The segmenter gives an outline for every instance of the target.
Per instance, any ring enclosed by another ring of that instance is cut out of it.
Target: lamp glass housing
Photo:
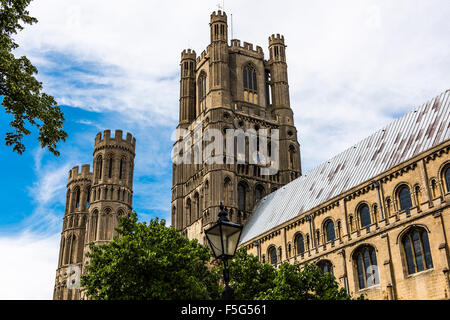
[[[216,259],[232,258],[236,251],[239,242],[242,229],[242,226],[228,221],[219,221],[214,225],[205,231],[206,236],[208,240],[210,246]]]

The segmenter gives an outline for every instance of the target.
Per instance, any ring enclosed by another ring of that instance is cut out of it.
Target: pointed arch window
[[[189,197],[187,200],[186,209],[187,213],[186,211],[186,226],[187,226],[191,223],[192,213],[191,199]]]
[[[124,170],[124,164],[125,160],[123,157],[120,161],[119,168],[119,179],[122,179],[124,174],[123,172]]]
[[[78,186],[75,191],[75,208],[77,208],[78,209],[80,205],[80,189]]]
[[[86,204],[86,208],[88,208],[90,206],[91,190],[91,186],[88,186],[86,193],[87,192]]]
[[[100,154],[97,158],[96,163],[96,177],[97,179],[101,179],[102,177],[102,170],[103,160],[101,155]]]
[[[199,194],[197,193],[195,193],[194,198],[195,207],[194,220],[196,220],[199,216],[200,218],[200,205]]]
[[[108,164],[108,178],[112,178],[113,163],[113,159],[112,156],[110,156]]]
[[[131,161],[130,160],[130,165],[128,171],[129,169],[128,174],[128,182],[131,186],[132,182],[133,176],[133,165]]]
[[[402,243],[407,265],[408,274],[416,273],[428,269],[433,268],[433,265],[428,236],[427,230],[421,227],[412,227],[402,238]]]
[[[264,189],[261,185],[257,185],[255,189],[255,204],[258,203],[261,198],[264,197]]]
[[[243,80],[244,96],[244,100],[251,103],[256,104],[258,103],[258,96],[257,91],[258,93],[257,75],[256,70],[254,66],[250,64],[248,64],[244,67],[243,72]]]
[[[206,103],[205,105],[205,100],[207,93],[207,85],[206,87],[207,76],[205,72],[203,70],[198,77],[197,85],[198,89],[199,109],[200,112],[203,112],[205,109]]]
[[[246,185],[242,183],[239,183],[238,188],[238,209],[242,211],[245,211],[246,209]]]
[[[357,249],[353,255],[353,259],[356,266],[358,276],[359,288],[362,289],[370,287],[379,284],[379,279],[377,261],[375,249],[371,246],[366,245]]]

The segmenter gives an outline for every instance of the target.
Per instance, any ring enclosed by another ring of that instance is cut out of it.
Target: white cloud
[[[0,251],[2,254],[2,262],[0,265],[0,300],[4,300],[21,299],[25,300],[38,299],[52,299],[53,291],[53,287],[55,279],[59,246],[59,234],[43,237],[28,233],[24,233],[16,236],[0,236]]]
[[[288,59],[291,99],[302,147],[303,166],[309,169],[360,140],[393,119],[393,115],[405,113],[448,88],[448,68],[450,61],[448,50],[450,22],[450,7],[446,0],[420,1],[416,0],[380,1],[371,0],[317,1],[292,1],[286,2],[229,0],[224,4],[230,20],[232,13],[234,37],[259,45],[267,52],[267,37],[273,33],[284,33],[288,47]],[[52,65],[49,53],[56,52],[65,54],[78,64],[89,63],[100,68],[93,75],[67,69],[67,78],[46,74],[41,75],[47,88],[62,103],[92,110],[117,110],[133,121],[153,126],[175,126],[178,116],[178,66],[180,52],[189,45],[199,53],[205,49],[209,41],[209,14],[218,7],[210,1],[197,1],[195,6],[185,1],[128,1],[126,6],[119,0],[74,0],[70,1],[43,0],[33,2],[30,11],[40,21],[35,25],[26,28],[20,35],[21,50],[44,66]],[[85,86],[75,86],[69,81],[77,81]]]
[[[33,151],[33,156],[35,163],[35,170],[36,180],[32,185],[27,187],[28,192],[34,203],[33,211],[20,224],[20,229],[44,236],[60,231],[62,223],[62,216],[65,203],[66,188],[68,171],[72,168],[74,163],[77,163],[77,155],[69,150],[65,155],[68,160],[60,162],[61,159],[44,159],[45,155],[49,156],[49,153],[43,149],[38,148]]]

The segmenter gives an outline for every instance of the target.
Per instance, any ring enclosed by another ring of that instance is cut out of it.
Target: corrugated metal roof
[[[255,208],[243,230],[240,243],[244,243],[273,228],[309,210],[370,179],[450,138],[450,90],[448,90],[417,109],[394,121],[384,128],[380,130],[302,176],[263,198]]]

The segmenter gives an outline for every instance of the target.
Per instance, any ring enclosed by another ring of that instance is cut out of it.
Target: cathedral
[[[180,65],[180,98],[177,137],[173,147],[171,226],[187,237],[206,244],[204,230],[216,222],[221,202],[225,206],[231,221],[245,226],[239,244],[262,261],[277,266],[284,262],[315,263],[325,272],[333,274],[341,287],[353,296],[365,295],[369,299],[450,299],[450,259],[447,236],[450,232],[450,89],[308,172],[302,174],[299,142],[290,103],[285,38],[277,33],[268,38],[268,58],[261,47],[235,39],[228,40],[228,23],[226,13],[220,10],[210,15],[210,43],[200,55],[190,49],[182,50]],[[107,130],[95,137],[92,172],[89,164],[69,170],[66,204],[53,299],[84,299],[78,280],[87,263],[86,254],[90,242],[100,244],[112,241],[119,216],[132,210],[133,175],[136,140],[129,132],[124,139],[122,131],[116,130],[114,136]]]

